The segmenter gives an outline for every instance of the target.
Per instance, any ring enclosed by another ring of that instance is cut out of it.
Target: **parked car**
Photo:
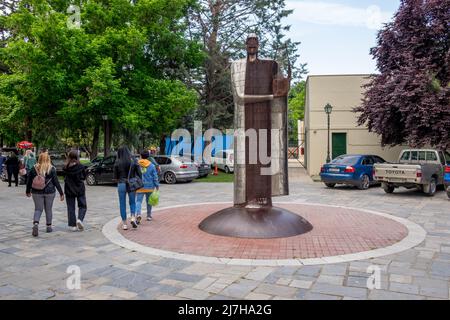
[[[62,153],[50,153],[49,151],[50,158],[53,166],[56,168],[57,174],[61,174],[63,173],[63,169],[66,162],[66,154],[61,152]]]
[[[214,156],[214,157],[211,158],[211,164],[213,168],[217,165],[218,169],[225,171],[226,173],[230,173],[234,172],[234,150],[230,149],[227,150],[217,151]]]
[[[355,186],[362,190],[368,189],[372,185],[377,183],[373,177],[373,168],[374,164],[383,163],[386,161],[379,156],[373,155],[357,155],[343,155],[336,158],[329,163],[322,166],[320,175],[322,182],[324,182],[327,187],[332,188],[337,184],[343,184]]]
[[[199,176],[199,171],[197,166],[191,159],[187,157],[175,156],[163,156],[159,155],[155,157],[156,162],[161,166],[162,180],[168,184],[174,184],[180,181],[189,182],[195,179]]]
[[[398,163],[392,163],[376,164],[374,168],[376,180],[382,183],[382,187],[386,193],[390,193],[394,192],[395,188],[404,187],[408,189],[417,188],[421,190],[425,193],[430,196],[434,195],[438,186],[444,184],[444,173],[446,165],[450,165],[450,154],[439,150],[429,149],[408,149],[402,151],[399,157]]]
[[[102,159],[101,161],[86,168],[86,183],[91,186],[99,184],[106,184],[104,183],[111,184],[116,183],[114,180],[114,165],[118,156],[114,154]],[[154,158],[150,157],[149,160],[156,166],[158,173],[161,171],[158,164]],[[161,176],[159,173],[159,177],[161,181]]]
[[[211,166],[205,162],[203,161],[201,162],[195,162],[196,166],[197,165],[199,172],[199,178],[207,177],[211,172]]]
[[[202,159],[203,160],[196,160],[196,159],[195,155],[191,154],[184,154],[183,156],[191,159],[192,162],[195,163],[199,171],[199,175],[198,178],[200,178],[207,177],[211,172],[211,166]]]
[[[444,183],[446,190],[448,198],[450,198],[450,165],[446,165],[445,169],[444,178]]]
[[[90,161],[90,165],[92,165],[100,163],[104,158],[103,156],[98,156],[96,157]]]

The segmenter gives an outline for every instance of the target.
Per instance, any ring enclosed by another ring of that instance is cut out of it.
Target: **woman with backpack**
[[[136,193],[134,188],[130,188],[130,180],[138,177],[142,180],[142,176],[140,168],[127,146],[123,146],[118,149],[116,162],[114,166],[114,179],[118,184],[118,192],[120,208],[120,212],[122,220],[122,230],[128,230],[127,223],[126,200],[127,193],[128,194],[131,218],[131,224],[133,228],[137,228],[136,216]]]
[[[140,168],[142,173],[143,187],[142,189],[137,190],[136,208],[137,216],[137,224],[140,224],[141,220],[141,212],[142,202],[145,196],[146,201],[147,213],[147,221],[152,221],[152,207],[149,203],[149,199],[154,190],[159,190],[159,179],[157,171],[155,166],[152,162],[148,160],[150,156],[150,152],[146,150],[141,153],[141,159],[139,162]]]
[[[84,229],[83,221],[87,210],[86,193],[84,181],[86,178],[85,167],[79,162],[79,154],[77,150],[73,150],[69,152],[66,163],[63,168],[65,177],[64,182],[64,191],[66,199],[68,215],[68,224],[71,231],[83,231]],[[77,201],[78,207],[78,219],[75,212],[76,210],[75,206]]]
[[[57,177],[56,169],[52,166],[49,154],[47,153],[41,153],[39,157],[38,162],[31,170],[28,177],[26,189],[26,193],[27,197],[32,197],[35,205],[32,234],[36,238],[39,232],[39,224],[40,218],[44,210],[46,214],[46,232],[49,233],[53,231],[52,226],[52,209],[56,191],[56,188],[60,195],[60,200],[64,202],[64,194]]]

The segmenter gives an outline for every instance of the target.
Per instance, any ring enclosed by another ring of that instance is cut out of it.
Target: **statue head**
[[[258,53],[259,47],[259,42],[258,38],[256,34],[252,33],[253,34],[249,34],[246,41],[247,53],[249,57],[251,56],[256,57]]]

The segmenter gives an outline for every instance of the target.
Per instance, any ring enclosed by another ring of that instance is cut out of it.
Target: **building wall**
[[[351,111],[361,104],[362,96],[364,89],[361,87],[368,82],[368,75],[332,75],[328,76],[308,76],[306,88],[305,121],[306,145],[306,165],[308,174],[312,176],[319,176],[321,166],[325,163],[327,155],[327,116],[324,111],[324,107],[328,102],[334,107],[330,119],[330,155],[332,152],[332,144],[331,137],[332,133],[347,133],[347,153],[352,154],[359,153],[376,154],[388,161],[396,161],[400,152],[405,147],[382,148],[380,144],[380,138],[376,135],[368,132],[366,128],[357,126],[357,114]]]

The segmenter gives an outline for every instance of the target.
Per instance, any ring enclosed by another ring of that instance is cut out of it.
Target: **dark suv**
[[[99,162],[91,166],[86,169],[86,183],[91,186],[104,183],[105,184],[112,184],[116,183],[114,180],[114,165],[116,161],[116,155],[110,155],[103,159]],[[160,171],[158,163],[154,159],[154,158],[150,157],[149,160],[156,166],[159,176],[161,171]]]

